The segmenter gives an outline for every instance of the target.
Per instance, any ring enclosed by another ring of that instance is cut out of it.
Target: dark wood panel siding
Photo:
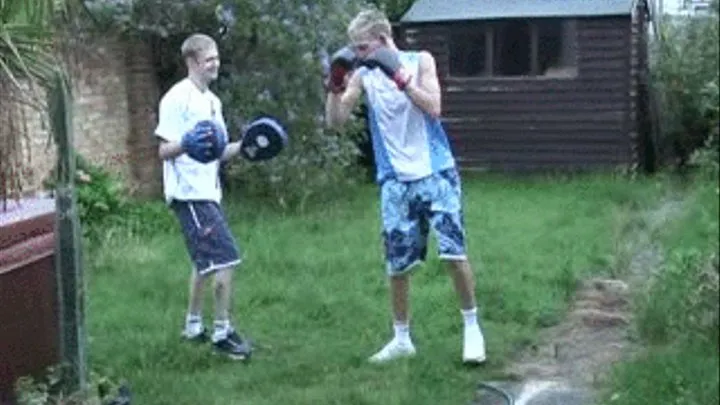
[[[516,171],[543,169],[585,169],[632,164],[634,159],[630,136],[630,47],[631,17],[579,19],[577,25],[577,50],[578,76],[572,79],[542,78],[454,78],[448,76],[449,56],[447,43],[451,27],[445,24],[421,24],[403,27],[402,43],[410,49],[430,51],[434,54],[443,91],[443,122],[461,166],[468,169],[486,169]]]

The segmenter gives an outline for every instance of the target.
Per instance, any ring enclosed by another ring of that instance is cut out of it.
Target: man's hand
[[[397,52],[387,47],[381,47],[376,49],[360,62],[361,65],[371,69],[380,68],[390,79],[394,81],[400,90],[404,90],[411,79],[411,75],[405,71],[401,63]]]
[[[350,47],[346,46],[335,52],[332,56],[330,66],[330,73],[327,79],[326,84],[327,89],[334,94],[338,94],[345,91],[349,74],[354,70],[357,62],[357,59],[355,54]]]
[[[184,134],[181,143],[183,149],[189,157],[201,163],[207,163],[221,158],[226,147],[227,143],[224,131],[216,122],[209,120],[204,120],[197,123],[191,130]]]
[[[347,80],[346,90],[341,93],[328,93],[326,100],[326,122],[329,127],[338,127],[345,123],[349,118],[354,107],[362,94],[362,82],[360,76],[356,70]]]

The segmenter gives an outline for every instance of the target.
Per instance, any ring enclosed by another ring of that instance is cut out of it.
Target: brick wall
[[[158,99],[158,90],[148,48],[141,44],[129,43],[113,38],[104,38],[73,58],[69,65],[73,76],[74,112],[74,141],[77,151],[90,161],[120,175],[131,193],[138,196],[155,197],[160,195],[161,179],[160,164],[156,157],[156,143],[151,135],[155,122],[155,110]],[[48,143],[48,133],[38,113],[28,111],[25,116],[32,135],[29,147],[24,152],[29,154],[32,170],[26,170],[25,191],[30,193],[42,189],[42,182],[54,167],[56,157],[54,146]]]

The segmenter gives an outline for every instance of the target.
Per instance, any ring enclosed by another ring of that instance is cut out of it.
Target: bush
[[[715,151],[715,156],[703,155],[717,164],[719,112],[719,98],[718,61],[720,57],[718,33],[718,1],[715,0],[710,15],[682,16],[666,16],[661,19],[659,38],[651,44],[651,83],[659,99],[662,130],[662,145],[666,148],[670,148],[681,166],[685,166],[695,150],[707,144],[708,150]]]
[[[649,289],[641,300],[638,318],[639,333],[646,341],[656,344],[663,344],[680,341],[687,342],[700,342],[713,345],[717,348],[720,327],[718,301],[720,299],[719,286],[718,259],[716,249],[710,256],[698,250],[683,250],[674,254],[663,269],[657,274],[655,279],[651,281]]]
[[[696,344],[664,347],[650,353],[645,353],[632,361],[618,366],[612,372],[610,378],[611,388],[605,390],[602,400],[598,401],[597,405],[635,405],[639,404],[696,405],[717,404],[720,399],[718,394],[720,377],[718,370],[718,352]]]
[[[126,383],[118,383],[106,376],[91,370],[88,374],[88,380],[86,389],[68,393],[68,368],[63,364],[57,364],[49,367],[37,376],[25,376],[18,378],[14,385],[18,405],[131,405],[131,393]]]
[[[123,185],[121,178],[99,166],[93,164],[78,154],[76,158],[76,167],[75,186],[78,211],[81,225],[84,236],[93,240],[100,238],[107,238],[120,231],[127,235],[144,236],[166,231],[176,226],[176,222],[163,202],[143,202],[132,199]],[[44,183],[45,189],[55,189],[54,172]]]
[[[212,86],[222,100],[224,113],[232,138],[237,139],[243,125],[260,115],[268,114],[276,117],[286,125],[290,139],[288,147],[281,156],[269,162],[253,164],[239,159],[226,166],[224,183],[250,196],[262,198],[270,204],[285,208],[301,208],[310,200],[321,200],[343,195],[345,186],[351,186],[363,177],[358,165],[360,154],[358,144],[366,137],[363,120],[358,117],[343,131],[327,130],[323,123],[325,96],[322,81],[324,56],[346,43],[346,27],[352,16],[365,4],[362,0],[272,1],[230,0],[223,3],[235,12],[230,19],[220,19],[216,14],[217,1],[201,0],[180,3],[173,0],[137,0],[131,7],[119,2],[94,1],[91,7],[100,20],[111,22],[122,27],[125,33],[138,37],[153,44],[156,63],[164,91],[185,74],[183,64],[178,55],[181,43],[188,34],[200,31],[217,37],[222,60],[220,78]],[[218,32],[221,27],[228,27],[223,36]]]

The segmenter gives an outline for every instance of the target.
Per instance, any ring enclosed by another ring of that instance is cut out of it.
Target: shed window
[[[576,76],[576,32],[574,20],[560,19],[512,19],[498,21],[455,24],[450,30],[449,47],[449,75],[457,77],[511,77],[515,76],[572,77]]]

